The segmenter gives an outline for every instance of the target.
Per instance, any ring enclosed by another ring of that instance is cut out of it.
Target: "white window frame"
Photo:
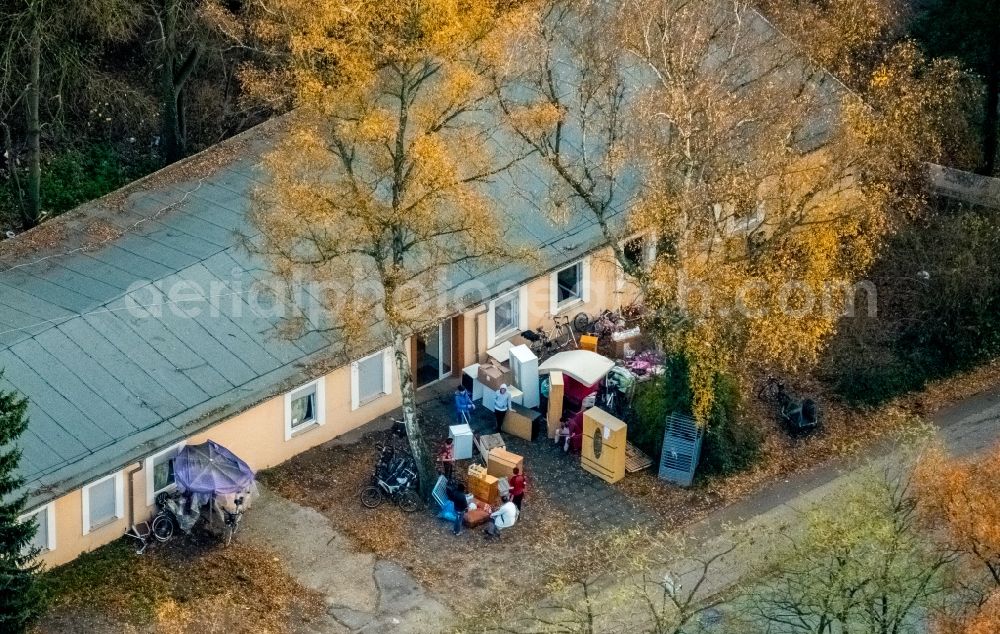
[[[321,426],[325,424],[325,376],[299,387],[285,394],[284,403],[284,438],[287,442],[294,436],[311,429]],[[315,413],[314,419],[308,423],[303,423],[293,428],[292,421],[291,407],[293,401],[307,391],[315,391],[315,401],[314,405]]]
[[[182,441],[173,445],[151,455],[145,459],[143,468],[146,473],[146,494],[147,506],[152,506],[155,502],[156,495],[164,491],[172,491],[176,489],[176,485],[172,483],[166,487],[158,490],[154,490],[155,482],[154,468],[156,459],[172,452],[176,455],[185,445],[187,441]]]
[[[551,272],[549,277],[550,299],[550,314],[555,315],[566,309],[590,302],[590,257],[588,256]],[[580,296],[562,302],[558,301],[558,275],[562,272],[579,266],[580,272]]]
[[[487,313],[487,347],[493,347],[499,342],[503,341],[525,330],[528,322],[528,301],[527,286],[525,285],[505,292],[489,302]],[[496,332],[496,321],[495,310],[497,305],[516,293],[517,294],[518,306],[518,320],[516,324],[506,331]]]
[[[351,407],[352,411],[356,410],[387,395],[392,394],[392,380],[393,356],[392,348],[385,348],[351,363]],[[359,365],[378,355],[383,355],[383,388],[381,393],[362,401],[360,397],[359,372]]]
[[[124,480],[122,470],[85,485],[82,489],[82,509],[83,529],[82,534],[86,535],[95,530],[111,525],[124,517]],[[91,526],[90,519],[90,489],[112,478],[114,479],[115,499],[115,516],[110,520],[98,526]]]
[[[54,502],[50,502],[18,517],[18,523],[24,522],[37,515],[43,513],[46,515],[46,525],[45,546],[41,552],[53,552],[56,548],[56,532],[55,509]]]

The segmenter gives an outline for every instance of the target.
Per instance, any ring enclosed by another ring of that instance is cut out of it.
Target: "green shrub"
[[[632,403],[633,415],[628,431],[629,441],[654,458],[660,456],[667,415],[675,411],[690,412],[692,397],[687,376],[686,365],[681,358],[672,357],[665,362],[665,373],[651,381],[637,384]]]
[[[759,458],[762,438],[757,429],[740,418],[740,402],[738,386],[733,379],[721,375],[716,378],[714,403],[706,427],[698,470],[698,477],[730,474],[749,467]],[[675,356],[666,360],[664,374],[651,381],[638,384],[632,403],[633,413],[629,429],[629,441],[656,459],[660,456],[666,419],[670,413],[677,412],[690,415],[693,406],[687,364],[683,357]]]
[[[156,169],[158,164],[151,158],[139,156],[125,156],[109,143],[87,144],[78,149],[71,149],[43,158],[40,188],[42,209],[50,216],[58,215],[83,203],[100,197]],[[13,227],[21,222],[16,206],[17,199],[13,181],[9,180],[0,184],[0,220]],[[27,171],[21,173],[21,184],[24,188],[27,183]]]
[[[70,150],[54,156],[42,168],[41,193],[42,209],[53,215],[59,214],[87,201],[103,196],[129,182],[129,176],[118,155],[111,146],[104,144],[86,146],[83,150]]]
[[[699,476],[728,475],[748,468],[756,462],[761,452],[762,436],[759,430],[751,424],[743,420],[740,415],[740,396],[737,383],[727,376],[719,375],[715,381],[713,403],[709,421],[703,440],[699,469]]]

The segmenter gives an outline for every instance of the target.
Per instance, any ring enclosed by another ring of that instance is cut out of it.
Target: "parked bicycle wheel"
[[[414,490],[407,490],[400,493],[399,500],[399,506],[404,512],[411,513],[419,509],[421,502],[419,495]]]
[[[360,495],[362,504],[368,508],[377,508],[384,500],[382,492],[380,488],[376,486],[369,486],[362,490]]]
[[[162,543],[167,541],[173,536],[174,530],[174,523],[170,517],[164,513],[160,513],[152,520],[151,531],[156,540]]]
[[[585,313],[580,311],[573,319],[573,326],[577,332],[586,333],[591,323],[591,318]]]

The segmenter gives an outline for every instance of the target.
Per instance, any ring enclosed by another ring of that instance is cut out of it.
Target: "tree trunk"
[[[176,12],[173,0],[165,0],[160,18],[161,38],[161,74],[160,81],[161,103],[161,133],[162,151],[165,163],[170,164],[180,158],[179,139],[178,96],[175,87],[174,77],[176,60]]]
[[[393,336],[393,349],[401,396],[403,417],[411,452],[414,458],[418,471],[421,496],[428,498],[434,484],[434,472],[432,462],[427,450],[417,416],[416,395],[405,338],[397,331]]]
[[[163,157],[168,165],[186,156],[186,133],[183,108],[184,86],[200,60],[201,45],[196,42],[185,56],[178,49],[178,12],[182,10],[175,0],[165,0],[160,18],[161,36],[161,113]]]
[[[41,151],[40,146],[40,59],[41,55],[40,24],[41,16],[36,15],[31,36],[31,51],[29,84],[26,104],[27,110],[27,128],[29,163],[26,204],[21,207],[25,229],[38,225],[41,215],[40,186],[41,177],[40,158]]]
[[[1000,124],[1000,114],[997,109],[1000,105],[1000,40],[994,38],[990,45],[990,57],[987,68],[986,87],[986,99],[983,134],[983,162],[981,173],[990,177],[994,174],[998,145],[998,124]]]

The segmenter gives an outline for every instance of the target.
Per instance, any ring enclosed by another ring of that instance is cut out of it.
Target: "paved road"
[[[656,579],[668,572],[675,585],[690,589],[702,575],[700,562],[718,553],[733,551],[713,562],[706,580],[699,590],[699,596],[712,596],[724,591],[766,565],[768,558],[776,556],[794,535],[803,513],[869,473],[872,468],[881,469],[900,463],[900,455],[891,443],[883,443],[859,457],[835,461],[766,488],[742,501],[720,510],[684,530],[684,536],[693,546],[687,550],[694,555],[672,561],[656,573]],[[1000,392],[998,388],[940,411],[931,417],[941,438],[955,455],[968,456],[982,452],[1000,440]],[[647,612],[624,597],[634,595],[637,578],[598,577],[594,578],[589,589],[591,604],[599,606],[595,615],[595,632],[637,631]],[[549,621],[577,618],[554,606],[580,607],[583,597],[577,588],[556,597],[549,597],[535,605],[520,628],[524,631],[550,631],[545,627],[539,627],[539,618]],[[747,535],[753,543],[747,544]]]

